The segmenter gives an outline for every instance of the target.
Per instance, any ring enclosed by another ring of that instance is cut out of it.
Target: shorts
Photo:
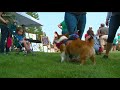
[[[104,35],[100,37],[100,43],[102,46],[106,45],[108,37],[108,35]]]

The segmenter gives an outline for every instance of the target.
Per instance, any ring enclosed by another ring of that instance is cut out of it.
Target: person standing
[[[113,41],[115,37],[117,31],[120,25],[120,12],[112,12],[111,17],[110,16],[108,20],[107,18],[106,21],[107,23],[109,19],[110,19],[109,26],[109,30],[107,42],[106,51],[104,56],[102,57],[104,58],[108,58],[110,50],[111,50]]]
[[[67,27],[65,21],[61,22],[59,25],[58,23],[58,27],[62,30],[62,34],[67,34],[68,32]]]
[[[80,40],[81,39],[84,32],[85,27],[86,23],[86,12],[65,12],[65,16],[64,19],[67,26],[67,27],[69,34],[69,35],[74,34],[78,32],[79,36]],[[79,33],[78,31],[79,29]]]
[[[98,35],[99,37],[100,43],[102,50],[103,51],[104,51],[107,40],[108,36],[108,27],[105,27],[105,24],[102,23],[98,31]]]
[[[12,31],[11,27],[13,27],[15,21],[15,17],[14,12],[0,12],[0,21],[1,35],[1,40],[0,49],[1,51],[0,52],[3,53],[4,53],[4,49],[6,45],[5,46],[5,41],[8,37],[9,35],[7,34],[12,33]],[[8,50],[10,49],[6,48],[6,53],[10,51]]]

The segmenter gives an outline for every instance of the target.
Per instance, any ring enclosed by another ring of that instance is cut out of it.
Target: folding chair
[[[22,52],[24,52],[26,55],[26,51],[24,49],[24,45],[20,43],[19,42],[15,34],[14,36],[13,34],[14,38],[13,43],[16,49],[17,53]]]

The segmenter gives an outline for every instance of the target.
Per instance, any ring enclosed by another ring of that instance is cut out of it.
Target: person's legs
[[[116,51],[116,46],[117,45],[113,44],[112,49],[112,51]]]
[[[32,50],[30,48],[30,42],[26,41],[28,49],[28,50]]]
[[[7,54],[10,50],[9,49],[9,46],[8,48],[6,43],[6,52]]]
[[[108,57],[110,50],[111,50],[113,41],[118,28],[119,28],[120,24],[120,16],[112,16],[110,20],[109,29],[108,37],[107,42],[106,52],[104,56],[104,57]]]
[[[116,44],[114,47],[114,51],[116,51]]]
[[[68,12],[65,12],[65,17],[64,17],[66,25],[67,25],[67,28],[70,35],[75,33],[77,30],[77,20],[76,15],[72,14]]]
[[[1,53],[4,53],[5,41],[8,35],[8,30],[7,26],[2,25],[1,28],[1,46],[0,44]]]
[[[85,27],[86,23],[86,14],[81,14],[83,15],[80,15],[77,17],[78,21],[77,30],[79,30],[78,34],[79,33],[80,40],[81,39],[84,32]]]
[[[103,52],[104,48],[104,40],[102,36],[101,36],[99,40],[100,40],[100,45],[102,49]]]
[[[24,45],[26,51],[29,51],[30,49],[26,41],[24,39],[22,42]]]
[[[114,43],[112,46],[112,51],[114,51]]]
[[[11,50],[9,50],[12,45],[12,36],[11,32],[8,32],[6,45],[6,53],[7,53]]]

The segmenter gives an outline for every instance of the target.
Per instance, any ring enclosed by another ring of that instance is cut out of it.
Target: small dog
[[[94,45],[94,41],[92,37],[90,38],[89,38],[88,42],[81,40],[78,38],[74,40],[68,40],[68,37],[65,35],[58,35],[58,38],[56,42],[58,43],[56,44],[60,50],[61,54],[61,62],[66,61],[64,60],[71,61],[77,61],[81,62],[81,65],[85,64],[86,59],[89,58],[91,59],[94,65],[96,64],[95,57],[95,51],[93,47]]]

